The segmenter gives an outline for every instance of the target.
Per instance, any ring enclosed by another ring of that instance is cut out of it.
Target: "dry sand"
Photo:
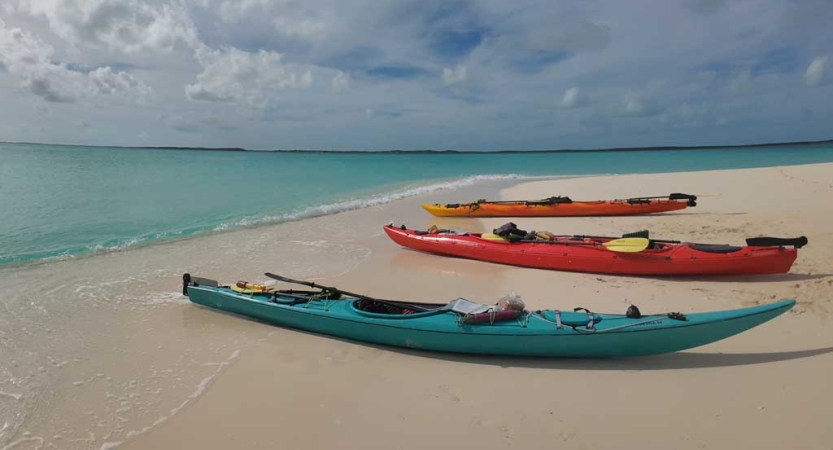
[[[603,312],[622,312],[633,302],[645,312],[715,310],[796,296],[799,304],[791,313],[736,337],[690,351],[655,357],[607,360],[556,360],[445,355],[360,344],[276,327],[188,305],[181,306],[188,323],[219,330],[230,327],[260,336],[256,343],[243,348],[198,398],[165,422],[119,446],[125,450],[172,448],[226,449],[270,448],[287,449],[563,448],[574,449],[833,448],[833,430],[829,425],[833,367],[833,305],[830,294],[833,283],[833,207],[833,163],[775,168],[581,178],[524,183],[501,192],[504,199],[568,195],[577,200],[683,192],[701,195],[698,207],[679,213],[623,218],[515,219],[520,228],[579,234],[615,234],[650,228],[653,237],[740,245],[747,236],[809,237],[789,275],[762,277],[678,280],[605,276],[524,269],[422,254],[397,248],[375,227],[371,236],[350,242],[368,254],[347,270],[318,279],[346,288],[380,296],[441,301],[461,296],[490,303],[511,290],[523,296],[529,307],[567,308],[579,305]],[[508,220],[434,219],[407,202],[338,216],[337,222],[365,225],[384,216],[422,229],[432,224],[471,232],[494,228]],[[247,277],[252,281],[264,280],[258,273]]]

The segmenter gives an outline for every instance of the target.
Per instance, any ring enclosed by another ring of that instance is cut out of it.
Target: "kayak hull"
[[[578,201],[570,203],[544,204],[529,204],[525,202],[503,203],[491,203],[487,202],[468,204],[462,204],[456,207],[449,207],[438,204],[426,204],[420,205],[429,213],[438,217],[566,217],[589,216],[622,216],[660,213],[685,209],[688,205],[686,201],[668,200],[652,200],[642,203],[629,203],[625,201]]]
[[[564,244],[554,243],[518,243],[498,242],[479,238],[479,234],[418,234],[412,230],[384,226],[385,233],[396,243],[407,248],[447,256],[452,256],[518,266],[553,270],[623,275],[679,276],[698,275],[755,275],[787,273],[798,255],[796,249],[777,246],[759,247],[739,247],[738,251],[727,253],[715,253],[699,251],[686,244],[668,244],[659,249],[648,249],[635,253],[623,253],[611,251],[599,244],[594,245],[589,241],[568,241]]]
[[[715,312],[689,314],[684,321],[670,318],[666,315],[644,316],[639,319],[630,319],[620,315],[596,314],[597,323],[591,330],[582,326],[558,328],[552,321],[554,312],[549,310],[538,313],[525,313],[522,319],[490,324],[464,324],[456,313],[445,310],[403,315],[392,315],[369,313],[356,309],[353,299],[314,301],[300,305],[277,304],[264,295],[242,294],[223,287],[189,286],[187,290],[190,301],[204,306],[257,319],[281,326],[370,343],[443,352],[513,356],[568,357],[613,357],[650,355],[672,352],[700,346],[726,338],[761,324],[789,310],[795,304],[793,299],[755,307]],[[564,321],[575,320],[577,316],[588,317],[583,313],[563,312]]]

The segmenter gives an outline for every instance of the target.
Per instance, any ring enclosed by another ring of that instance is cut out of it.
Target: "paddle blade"
[[[631,253],[640,252],[646,249],[651,241],[645,238],[623,238],[609,241],[601,244],[609,250],[616,252]]]

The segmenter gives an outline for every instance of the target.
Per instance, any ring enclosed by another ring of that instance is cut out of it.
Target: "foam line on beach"
[[[213,365],[217,366],[217,370],[211,375],[200,381],[193,392],[179,405],[170,410],[170,414],[161,416],[149,426],[144,427],[139,431],[134,430],[127,433],[126,440],[130,440],[151,430],[173,417],[188,405],[205,393],[207,389],[217,376],[221,374],[225,369],[236,361],[240,353],[239,349],[231,353],[227,360],[217,363],[203,364],[206,365]],[[117,447],[126,441],[122,440],[120,441],[111,441],[105,442],[98,448],[101,450],[109,450]]]
[[[271,215],[254,218],[247,218],[222,224],[212,231],[224,231],[237,228],[277,224],[336,214],[349,211],[381,205],[414,196],[447,190],[452,190],[470,186],[482,182],[523,179],[528,180],[557,178],[546,176],[524,176],[515,174],[501,175],[483,175],[471,176],[444,182],[425,185],[410,186],[391,192],[367,197],[308,207],[300,211],[277,215]]]
[[[93,245],[64,249],[52,254],[30,255],[18,261],[10,257],[0,257],[0,268],[34,264],[42,264],[129,250],[159,243],[169,242],[179,239],[186,239],[211,233],[233,231],[239,229],[273,225],[338,214],[349,211],[377,206],[414,196],[468,187],[479,183],[509,180],[539,180],[559,178],[568,178],[574,176],[530,176],[514,174],[489,174],[463,177],[445,181],[421,185],[410,185],[388,192],[321,205],[310,206],[298,211],[280,214],[245,217],[203,229],[196,228],[188,230],[173,230],[130,238],[122,242],[108,243],[98,243]]]

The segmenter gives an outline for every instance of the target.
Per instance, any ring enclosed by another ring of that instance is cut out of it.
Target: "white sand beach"
[[[325,449],[526,448],[607,449],[831,448],[833,430],[827,425],[833,366],[833,239],[831,197],[833,193],[833,163],[757,169],[573,178],[528,182],[500,190],[503,199],[542,198],[558,194],[587,200],[682,192],[699,195],[698,206],[677,213],[615,218],[434,219],[417,206],[422,202],[465,201],[498,195],[494,186],[405,199],[386,205],[280,225],[219,234],[89,258],[0,271],[0,282],[19,293],[6,301],[43,300],[43,307],[20,319],[28,335],[0,335],[18,354],[0,386],[0,407],[23,414],[0,433],[15,433],[6,448],[234,449]],[[180,292],[180,275],[185,272],[226,281],[265,282],[265,270],[381,297],[442,302],[460,297],[491,304],[510,291],[520,294],[530,309],[586,307],[599,312],[623,313],[633,303],[645,313],[726,309],[795,297],[799,303],[790,313],[740,335],[689,351],[652,357],[602,360],[503,358],[441,354],[368,345],[278,327],[192,305]],[[521,228],[569,234],[619,234],[648,228],[652,237],[738,245],[751,236],[809,237],[789,275],[682,279],[607,276],[526,269],[418,253],[400,248],[386,238],[380,226],[391,221],[426,230],[431,224],[463,231],[487,231],[511,220]],[[80,312],[60,303],[67,297],[93,298],[95,306]]]

